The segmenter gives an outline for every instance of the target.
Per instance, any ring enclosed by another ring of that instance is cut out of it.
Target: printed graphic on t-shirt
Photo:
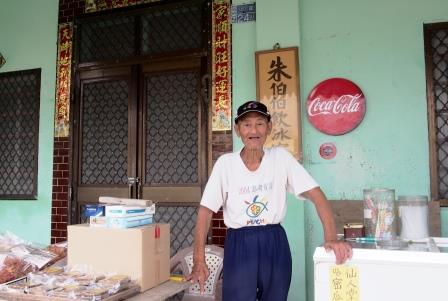
[[[253,198],[252,203],[251,203],[247,201],[244,202],[249,205],[246,210],[246,214],[251,218],[256,218],[261,215],[264,210],[268,211],[267,206],[267,201],[265,197],[258,201],[259,195],[257,195]]]
[[[251,199],[244,199],[244,202],[247,206],[245,210],[245,214],[250,218],[246,220],[246,226],[260,225],[264,225],[268,222],[263,218],[263,213],[268,212],[268,191],[272,190],[273,184],[272,182],[264,184],[249,186],[244,186],[239,188],[240,195],[246,195]]]

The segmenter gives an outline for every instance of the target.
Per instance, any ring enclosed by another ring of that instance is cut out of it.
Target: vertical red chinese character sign
[[[301,160],[302,155],[301,142],[300,95],[298,81],[298,47],[287,48],[256,52],[255,57],[256,61],[257,93],[257,98],[267,106],[272,116],[273,130],[266,143],[267,146],[282,146],[286,148],[294,155],[296,159]]]
[[[59,24],[58,37],[58,46],[57,69],[56,105],[55,118],[55,137],[68,137],[69,133],[70,90],[72,51],[72,23]]]
[[[230,8],[230,1],[217,1],[213,3],[212,18],[212,99],[212,131],[220,131],[231,130],[232,123],[231,116],[231,39]]]

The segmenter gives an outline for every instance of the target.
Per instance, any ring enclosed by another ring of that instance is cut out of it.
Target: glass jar
[[[407,240],[417,239],[421,239],[429,237],[428,216],[428,200],[427,196],[418,195],[420,196],[399,196],[397,201],[398,207],[398,211],[400,234],[400,238]]]
[[[377,239],[391,239],[397,237],[395,211],[395,192],[393,189],[379,188],[374,189],[367,189],[363,190],[364,200],[364,224],[366,237],[374,237]]]

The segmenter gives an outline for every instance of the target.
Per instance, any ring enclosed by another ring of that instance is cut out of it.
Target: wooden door
[[[133,78],[136,69],[132,67],[120,67],[80,72],[77,83],[78,89],[76,107],[77,113],[74,121],[75,129],[73,153],[73,190],[74,196],[78,203],[88,203],[97,202],[99,196],[129,197],[132,187],[129,182],[129,178],[136,178],[137,163],[136,159],[137,147],[137,120],[136,116],[137,108],[136,82]]]
[[[142,90],[140,138],[139,172],[140,186],[140,198],[154,200],[158,202],[198,202],[201,196],[202,188],[206,180],[206,147],[207,127],[206,106],[201,96],[201,62],[199,58],[189,58],[154,64],[147,64],[142,67],[141,82]]]

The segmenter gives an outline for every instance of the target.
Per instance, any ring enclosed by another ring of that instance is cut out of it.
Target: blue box
[[[104,216],[105,211],[105,207],[104,205],[94,204],[87,204],[86,206],[85,204],[84,215],[85,217],[96,216]]]

